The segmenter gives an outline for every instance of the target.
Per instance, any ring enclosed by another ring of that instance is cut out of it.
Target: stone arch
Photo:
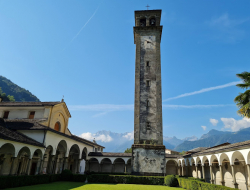
[[[11,166],[13,161],[13,157],[17,156],[14,154],[16,153],[15,151],[16,149],[14,145],[10,143],[6,143],[2,145],[0,149],[0,175],[7,175],[11,172],[10,169],[11,171]]]
[[[175,160],[167,160],[166,165],[166,175],[177,175],[178,173],[178,166],[177,168],[178,164]]]
[[[86,147],[83,148],[85,149],[83,149],[81,158],[85,160],[86,161],[88,153],[88,151]]]
[[[126,173],[131,173],[131,166],[132,162],[131,164],[131,158],[127,160],[126,167]]]
[[[62,158],[63,157],[66,156],[68,148],[67,142],[65,140],[61,140],[58,144],[56,150],[57,154],[60,154]]]
[[[76,173],[78,169],[78,163],[80,155],[80,149],[78,145],[77,144],[73,144],[75,145],[72,145],[69,151],[68,162],[68,169],[72,171],[74,173]]]
[[[231,159],[234,169],[234,173],[236,181],[236,182],[238,185],[238,189],[246,189],[246,183],[247,179],[245,170],[246,171],[247,171],[246,164],[243,154],[239,151],[234,151],[236,152],[233,152]]]
[[[112,163],[110,159],[108,158],[103,158],[100,163],[101,167],[101,172],[107,173],[111,173],[113,169]]]
[[[113,167],[115,167],[113,169],[115,173],[124,173],[125,171],[125,163],[124,159],[120,158],[116,158],[113,163]]]
[[[25,146],[23,147],[18,151],[18,156],[17,154],[18,160],[18,162],[16,174],[19,175],[23,175],[28,173],[27,169],[29,166],[29,160],[31,157],[31,152],[29,148]]]
[[[209,158],[208,160],[207,156],[203,156],[201,161],[202,165],[208,164],[209,167]]]
[[[228,187],[232,186],[233,177],[232,176],[232,169],[230,165],[230,161],[229,157],[226,153],[222,153],[220,156],[220,162],[222,169],[222,173],[223,179],[225,183],[225,186],[229,186]]]
[[[97,159],[95,158],[90,158],[88,162],[89,162],[89,171],[92,172],[99,172],[99,163]]]
[[[30,168],[29,175],[34,175],[40,172],[41,163],[43,155],[42,151],[40,149],[36,149],[33,153],[32,155],[31,164]]]
[[[47,173],[47,174],[52,172],[52,166],[51,162],[53,155],[53,150],[54,152],[53,146],[50,145],[49,144],[45,150],[44,156],[43,160],[44,158],[44,162],[41,170],[43,174]]]

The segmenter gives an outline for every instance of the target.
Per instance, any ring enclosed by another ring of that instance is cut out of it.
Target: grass
[[[164,186],[152,185],[147,185],[127,184],[85,184],[81,182],[53,182],[55,183],[46,184],[42,184],[31,186],[27,186],[15,188],[10,188],[6,190],[150,190],[154,189],[159,190],[180,190],[183,188],[177,188]]]

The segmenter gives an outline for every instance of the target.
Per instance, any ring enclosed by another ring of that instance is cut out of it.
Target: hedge
[[[124,175],[116,175],[98,174],[92,174],[87,177],[89,183],[113,183],[132,184],[138,184],[155,185],[164,185],[164,177],[162,176],[142,176]]]
[[[77,174],[73,174],[67,177],[62,178],[62,175],[60,174],[54,174],[52,175],[36,175],[12,176],[0,176],[0,189],[11,188],[17,187],[34,185],[39,184],[49,183],[59,181],[66,181],[85,182],[86,180],[86,175]]]
[[[235,190],[235,188],[232,188],[224,186],[212,184],[204,182],[203,181],[203,180],[195,178],[189,178],[181,177],[177,177],[178,183],[179,181],[179,186],[185,189],[190,190],[233,190],[233,189]]]

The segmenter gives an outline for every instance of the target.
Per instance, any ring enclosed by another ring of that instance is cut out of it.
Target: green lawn
[[[118,190],[153,190],[151,189],[160,190],[180,190],[183,188],[178,188],[162,186],[152,185],[146,185],[126,184],[86,184],[79,182],[53,182],[55,183],[46,184],[42,184],[38,185],[21,187],[17,188],[10,188],[6,190]]]

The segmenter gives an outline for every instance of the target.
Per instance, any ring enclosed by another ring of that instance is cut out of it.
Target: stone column
[[[3,175],[3,172],[4,162],[6,158],[4,156],[1,166],[0,171],[0,175]]]
[[[127,164],[125,164],[124,171],[124,173],[127,173]]]
[[[89,164],[89,160],[86,160],[85,163],[85,172],[89,172],[90,169]]]
[[[223,170],[222,166],[223,168],[222,164],[220,165],[219,166],[220,170],[220,174],[221,182],[220,180],[221,184],[221,185],[225,186],[225,182],[223,176]]]
[[[202,177],[205,181],[206,180],[205,175],[205,167],[206,166],[202,165]]]
[[[77,169],[76,173],[79,174],[80,172],[80,166],[82,159],[78,159],[77,168]]]
[[[247,166],[247,176],[248,174],[247,182],[249,188],[250,182],[250,165],[248,163]]]
[[[214,182],[213,177],[212,164],[208,167],[210,167],[210,183],[213,184]]]
[[[181,166],[182,172],[182,176],[184,176],[184,166]]]
[[[40,164],[38,171],[38,174],[42,173],[44,160],[45,159],[41,159]]]
[[[112,164],[112,168],[111,173],[114,173],[115,171],[115,166],[116,165]]]
[[[11,165],[9,175],[12,175],[13,172],[13,168],[16,161],[16,157],[11,157],[12,162]]]
[[[57,164],[58,158],[59,157],[55,156],[53,167],[53,169],[52,173],[55,174],[56,174],[57,165],[58,163]]]
[[[196,169],[196,178],[200,178],[198,176],[198,165],[195,165]]]
[[[27,162],[26,173],[26,175],[29,175],[30,169],[29,171],[30,167],[30,163],[32,159],[29,158]]]
[[[233,183],[235,188],[238,188],[238,184],[237,184],[234,170],[234,165],[231,165],[232,171]]]
[[[185,166],[186,177],[187,175],[187,178],[189,174],[188,173],[188,166]]]

